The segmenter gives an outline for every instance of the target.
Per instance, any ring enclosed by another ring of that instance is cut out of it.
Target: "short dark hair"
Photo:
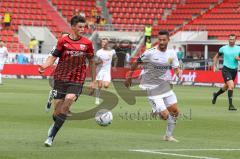
[[[235,37],[237,36],[233,33],[228,36],[231,37],[233,36]]]
[[[86,23],[86,19],[85,18],[81,16],[76,15],[72,17],[70,22],[71,26],[73,26],[77,24],[78,23]]]
[[[165,30],[160,30],[158,34],[159,35],[165,35],[169,37],[169,32]]]

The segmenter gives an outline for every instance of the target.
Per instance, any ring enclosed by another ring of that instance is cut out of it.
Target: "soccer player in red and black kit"
[[[96,80],[95,79],[95,67],[93,58],[94,54],[93,46],[91,41],[84,37],[82,35],[86,26],[86,22],[85,18],[78,16],[74,16],[71,20],[71,24],[72,32],[70,35],[62,37],[58,40],[56,49],[43,65],[40,66],[39,71],[41,73],[43,73],[45,69],[53,65],[56,59],[59,58],[58,64],[54,73],[54,89],[56,93],[54,97],[55,99],[55,109],[53,115],[54,124],[49,128],[48,137],[44,144],[48,147],[51,146],[54,139],[57,133],[64,123],[66,119],[67,114],[72,103],[77,100],[78,96],[81,94],[83,85],[86,75],[86,59],[88,59],[89,63],[90,70],[92,75],[92,81]],[[89,87],[93,89],[94,86],[94,82],[92,82]]]

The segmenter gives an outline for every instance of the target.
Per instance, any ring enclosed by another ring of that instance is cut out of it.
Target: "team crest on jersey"
[[[80,44],[80,50],[86,50],[87,46],[84,44]]]

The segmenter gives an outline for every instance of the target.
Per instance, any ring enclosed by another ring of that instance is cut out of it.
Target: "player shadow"
[[[102,101],[99,105],[94,108],[91,109],[87,111],[76,113],[72,113],[72,116],[67,118],[67,120],[85,120],[89,119],[94,118],[97,112],[102,109],[112,110],[113,109],[118,105],[118,99],[117,95],[111,92],[105,90],[101,90],[101,97]],[[81,95],[89,95],[89,92],[86,90],[88,89],[85,85],[83,88],[83,91]]]

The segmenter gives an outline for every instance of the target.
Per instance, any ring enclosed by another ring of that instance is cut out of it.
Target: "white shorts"
[[[100,71],[97,73],[96,80],[99,81],[103,81],[110,82],[111,80],[111,72],[105,71]]]
[[[152,112],[154,113],[158,113],[163,111],[167,109],[167,107],[171,106],[172,105],[177,103],[177,98],[174,92],[172,90],[168,92],[161,95],[153,96],[148,96],[148,100],[150,104],[152,107]]]
[[[4,63],[0,63],[0,70],[3,70]]]

